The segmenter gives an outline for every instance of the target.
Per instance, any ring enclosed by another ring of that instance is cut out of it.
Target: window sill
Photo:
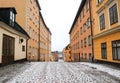
[[[100,28],[100,32],[101,31],[105,30],[105,28]]]
[[[119,61],[120,61],[120,59],[114,59],[112,60]]]
[[[117,21],[115,22],[114,22],[110,24],[111,26],[119,22]]]

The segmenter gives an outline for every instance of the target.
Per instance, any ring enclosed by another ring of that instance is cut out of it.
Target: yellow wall
[[[120,0],[103,0],[100,4],[96,4],[98,3],[96,1],[98,0],[92,0],[92,8],[91,6],[92,17],[93,23],[92,24],[93,28],[92,26],[93,30],[93,34],[94,50],[94,59],[97,60],[109,61],[110,62],[120,63],[120,61],[114,60],[112,58],[112,41],[116,40],[120,40],[120,36],[118,35],[120,35],[120,31],[119,30],[115,32],[112,32],[112,31],[105,35],[101,36],[99,35],[102,34],[103,34],[115,28],[120,28]],[[117,3],[118,11],[118,23],[116,23],[112,25],[110,25],[109,13],[109,9],[112,5],[116,4],[114,3]],[[101,56],[101,43],[103,43],[106,42],[107,46],[107,59],[102,59]],[[104,12],[105,18],[105,28],[104,30],[100,30],[99,23],[99,17],[102,12]],[[108,5],[106,4],[110,1],[112,2]]]
[[[94,58],[97,60],[102,60],[107,61],[120,63],[120,61],[114,60],[113,61],[112,54],[112,41],[116,40],[120,40],[120,37],[117,36],[120,35],[120,31],[109,35],[107,35],[106,36],[96,39],[94,39]],[[106,42],[107,44],[107,59],[102,59],[101,54],[101,43],[103,43]]]

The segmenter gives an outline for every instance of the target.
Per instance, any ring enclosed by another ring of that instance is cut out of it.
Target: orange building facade
[[[70,39],[71,55],[71,60],[74,61],[89,61],[91,56],[92,56],[92,31],[91,22],[90,18],[91,20],[90,9],[90,1],[92,0],[82,0],[81,4],[79,8],[76,16],[71,28],[69,33],[70,35]]]
[[[15,7],[17,11],[16,21],[19,23],[30,36],[30,40],[29,38],[28,42],[27,51],[28,49],[27,54],[29,56],[28,59],[33,60],[38,60],[38,40],[39,24],[39,15],[40,7],[38,1],[39,0],[10,0],[8,1],[0,0],[0,6],[3,7]]]
[[[41,57],[38,57],[39,43],[39,31],[40,27],[39,22],[40,18],[39,20],[39,14],[40,8],[39,4],[37,0],[30,0],[27,2],[26,0],[27,4],[26,2],[27,6],[27,12],[26,10],[27,17],[27,21],[26,19],[27,23],[27,27],[26,30],[29,34],[31,38],[32,39],[28,40],[28,55],[31,60],[35,61],[39,60],[37,59]]]
[[[0,7],[14,7],[16,9],[17,13],[16,18],[16,22],[18,22],[23,29],[29,34],[30,38],[27,43],[27,59],[30,60],[35,61],[40,60],[40,58],[44,56],[41,55],[41,46],[40,42],[42,41],[40,35],[44,35],[43,36],[45,35],[45,38],[47,38],[45,41],[46,45],[45,56],[43,57],[47,57],[51,52],[51,33],[49,29],[45,27],[43,27],[45,30],[46,31],[42,34],[40,34],[41,30],[41,28],[40,28],[42,23],[40,11],[41,10],[38,0],[7,0],[9,1],[0,0]],[[46,58],[45,58],[46,60],[48,59]]]
[[[69,43],[63,50],[62,54],[63,58],[64,61],[67,62],[71,62],[71,54],[70,56],[71,52],[70,45]]]
[[[55,52],[51,52],[50,61],[54,61],[52,62],[58,61],[58,52],[56,50]]]
[[[49,29],[46,25],[43,18],[41,12],[40,15],[40,60],[43,61],[50,61],[51,49],[51,35],[52,35]]]
[[[92,1],[91,5],[92,4],[91,8],[92,17],[93,23],[92,21],[93,30],[93,34],[94,50],[94,60],[105,61],[109,62],[120,63],[120,35],[119,37],[120,33],[120,0],[92,0]]]

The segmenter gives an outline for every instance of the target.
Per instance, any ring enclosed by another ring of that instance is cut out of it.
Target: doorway
[[[3,37],[3,42],[2,46],[3,44],[2,49],[2,64],[9,64],[14,62],[14,53],[15,39],[14,38],[4,34]]]

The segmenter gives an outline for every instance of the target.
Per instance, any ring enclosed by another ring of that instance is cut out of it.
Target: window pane
[[[104,29],[105,27],[105,21],[104,14],[103,14],[99,17],[100,23],[100,29]]]
[[[118,16],[117,12],[118,14],[117,9],[117,5],[116,4],[114,5],[109,9],[110,17],[110,24],[112,24],[118,22]]]
[[[120,45],[120,41],[117,41],[116,43],[118,48]]]
[[[119,61],[120,59],[120,48],[117,48],[118,56]]]
[[[116,48],[113,48],[113,59],[117,59],[117,52]]]
[[[101,55],[102,53],[102,58],[105,59],[107,58],[107,54],[106,43],[102,43],[101,46],[101,53],[102,51]]]

